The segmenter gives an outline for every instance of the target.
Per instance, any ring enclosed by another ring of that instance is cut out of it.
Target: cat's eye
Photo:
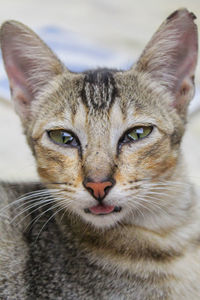
[[[152,126],[141,126],[143,127],[138,127],[134,128],[130,131],[128,132],[130,133],[127,133],[128,138],[131,140],[136,141],[143,138],[147,137],[152,131]]]
[[[80,144],[78,140],[73,134],[67,131],[63,130],[51,130],[47,132],[49,137],[54,143],[64,146],[71,146],[76,147],[80,145]]]
[[[144,138],[145,138],[150,135],[153,129],[153,126],[137,126],[127,131],[122,137],[119,141],[119,147],[120,149],[122,145],[126,143],[135,142],[136,142]]]

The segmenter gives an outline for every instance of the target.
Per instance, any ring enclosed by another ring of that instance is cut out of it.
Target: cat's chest
[[[70,240],[70,236],[64,240],[52,221],[50,222],[45,230],[38,237],[36,228],[30,233],[29,240],[29,258],[27,262],[26,275],[29,288],[27,293],[33,297],[37,297],[37,299],[74,299],[78,300],[91,299],[128,299],[122,296],[128,286],[127,283],[117,280],[107,272],[104,271],[90,262],[88,258],[81,250],[77,248],[76,242]]]
[[[127,274],[120,275],[94,263],[86,253],[78,248],[76,241],[71,240],[71,234],[64,240],[54,222],[49,222],[45,230],[38,235],[39,226],[33,229],[28,238],[29,244],[29,258],[27,262],[25,274],[28,288],[27,294],[38,299],[55,299],[86,300],[100,299],[104,300],[111,299],[122,300],[129,299],[133,300],[158,299],[168,299],[166,295],[161,298],[156,298],[157,288],[151,288],[150,294],[146,294],[147,283],[139,276],[127,276]],[[144,289],[145,284],[146,288]]]

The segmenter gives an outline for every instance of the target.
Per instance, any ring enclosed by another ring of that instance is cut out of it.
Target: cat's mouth
[[[112,213],[119,212],[121,211],[121,207],[119,206],[100,205],[96,205],[98,206],[94,206],[89,208],[84,209],[85,213],[91,213],[95,215],[106,215]]]

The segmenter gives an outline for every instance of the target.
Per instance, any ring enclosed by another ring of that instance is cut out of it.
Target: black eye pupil
[[[62,142],[65,144],[70,142],[74,139],[73,138],[71,135],[66,132],[62,132],[61,134]]]

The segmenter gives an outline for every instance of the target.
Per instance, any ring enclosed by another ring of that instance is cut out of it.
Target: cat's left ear
[[[64,67],[60,61],[43,41],[29,28],[19,22],[13,21],[7,21],[2,25],[1,30],[0,39],[3,58],[10,85],[11,93],[17,113],[21,116],[22,121],[28,119],[31,114],[31,104],[47,84],[53,80],[57,76],[63,73]]]
[[[194,94],[194,75],[197,62],[198,44],[197,27],[194,21],[195,17],[193,13],[189,13],[187,9],[180,9],[169,16],[163,23],[147,45],[136,65],[136,69],[140,72],[148,73],[152,79],[165,88],[172,94],[174,100],[172,104],[180,114],[185,114],[188,105]]]

